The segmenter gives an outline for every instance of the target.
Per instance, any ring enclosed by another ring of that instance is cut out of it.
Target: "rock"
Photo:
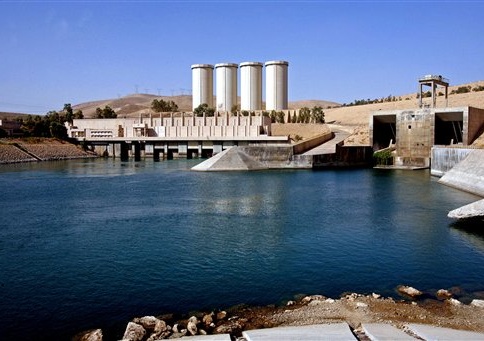
[[[144,337],[146,333],[146,331],[142,326],[138,324],[133,322],[129,322],[125,331],[123,338],[123,340],[136,341],[141,341]]]
[[[452,297],[452,293],[451,293],[447,290],[443,289],[439,289],[436,294],[437,298],[442,299],[447,299]]]
[[[214,314],[212,312],[211,314],[207,314],[203,316],[202,321],[206,326],[208,326],[213,322],[213,318]]]
[[[192,335],[196,335],[198,330],[197,325],[199,321],[198,321],[197,317],[193,316],[189,318],[187,326],[188,332]]]
[[[357,302],[356,305],[357,308],[366,308],[369,306],[365,303],[361,302]]]
[[[202,335],[207,335],[207,332],[203,329],[199,329],[199,334]]]
[[[225,311],[221,311],[217,313],[216,316],[217,320],[222,320],[226,318],[227,314],[227,312]]]
[[[320,301],[325,299],[325,297],[321,295],[310,295],[305,297],[300,301],[305,304],[306,304],[312,301],[316,300],[320,300]]]
[[[406,295],[412,298],[414,298],[423,294],[422,292],[412,287],[402,285],[397,288],[398,292]]]
[[[80,333],[73,338],[74,341],[102,341],[103,337],[102,330],[100,329],[94,329],[96,330],[92,330]]]
[[[238,330],[239,332],[242,328],[242,325],[239,321],[235,321],[229,324],[224,324],[219,326],[215,329],[215,333],[218,334],[232,334],[236,331]]]
[[[461,305],[461,302],[459,300],[452,298],[448,298],[450,299],[446,300],[446,302],[452,305],[456,306]]]
[[[291,300],[289,301],[288,301],[286,305],[289,306],[295,305],[296,303],[296,302]]]
[[[478,307],[480,308],[484,308],[484,300],[477,299],[473,299],[470,304],[472,306]]]
[[[382,297],[381,296],[380,294],[372,293],[372,295],[371,295],[374,299],[378,299]]]
[[[323,302],[329,303],[333,303],[336,301],[334,299],[330,298],[327,299]]]
[[[186,330],[182,330],[185,332],[176,332],[175,334],[175,332],[171,335],[170,335],[169,339],[174,339],[181,338],[185,336],[186,336],[187,332]]]
[[[146,316],[138,319],[134,319],[134,322],[143,326],[146,330],[150,330],[154,333],[156,334],[160,334],[168,330],[169,330],[169,326],[167,326],[166,322],[157,318],[153,316]]]

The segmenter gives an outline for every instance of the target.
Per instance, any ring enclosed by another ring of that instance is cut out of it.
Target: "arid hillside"
[[[173,101],[177,104],[180,111],[185,111],[187,112],[192,110],[192,98],[190,95],[172,96],[159,96],[148,94],[136,94],[114,99],[102,100],[78,104],[72,107],[75,110],[80,109],[86,117],[93,117],[97,107],[103,108],[107,105],[114,109],[118,116],[119,117],[134,117],[140,114],[145,114],[154,113],[151,109],[151,104],[154,99],[162,99],[165,101]],[[303,107],[307,107],[311,108],[315,106],[320,106],[324,108],[339,106],[341,105],[339,103],[321,100],[303,100],[301,101],[289,102],[289,109],[298,109]]]

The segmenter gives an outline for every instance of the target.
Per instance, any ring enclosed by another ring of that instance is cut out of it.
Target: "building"
[[[168,116],[129,118],[101,119],[74,119],[73,124],[65,123],[68,130],[68,136],[87,143],[93,146],[98,154],[126,157],[131,154],[138,158],[142,155],[152,155],[157,160],[162,153],[164,158],[171,158],[175,155],[190,157],[200,157],[216,154],[231,146],[246,146],[264,144],[290,144],[289,138],[285,136],[271,136],[271,122],[269,117],[248,115],[250,116],[234,115],[227,113],[217,113],[212,117],[197,117],[192,114],[176,113]]]

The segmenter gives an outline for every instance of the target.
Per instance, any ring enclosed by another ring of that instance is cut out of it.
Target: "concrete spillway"
[[[439,181],[440,183],[466,191],[484,197],[484,150],[476,150],[471,151],[467,156],[444,175]]]
[[[243,171],[250,170],[257,170],[268,169],[262,163],[254,159],[245,153],[240,149],[236,147],[231,147],[218,154],[207,160],[191,168],[196,171],[230,171],[239,170]]]

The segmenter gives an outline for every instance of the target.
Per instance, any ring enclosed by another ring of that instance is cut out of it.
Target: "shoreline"
[[[248,330],[281,327],[339,323],[346,321],[356,338],[364,340],[366,336],[361,329],[362,323],[381,323],[390,324],[403,330],[406,324],[413,323],[484,333],[484,292],[477,292],[474,297],[468,305],[453,297],[458,297],[459,288],[441,289],[432,294],[423,292],[410,287],[400,286],[397,290],[402,298],[383,297],[376,293],[368,294],[346,293],[335,299],[320,295],[310,295],[289,301],[283,305],[251,306],[242,304],[223,310],[202,311],[183,314],[165,314],[157,316],[136,317],[127,323],[125,331],[110,331],[105,336],[100,328],[79,333],[72,338],[73,341],[127,340],[144,340],[169,339],[201,335],[229,334],[232,340],[237,340],[242,337],[242,332]]]
[[[15,164],[35,162],[54,161],[77,159],[99,158],[99,156],[92,152],[84,150],[78,146],[67,141],[51,138],[4,138],[0,140],[0,164]]]

